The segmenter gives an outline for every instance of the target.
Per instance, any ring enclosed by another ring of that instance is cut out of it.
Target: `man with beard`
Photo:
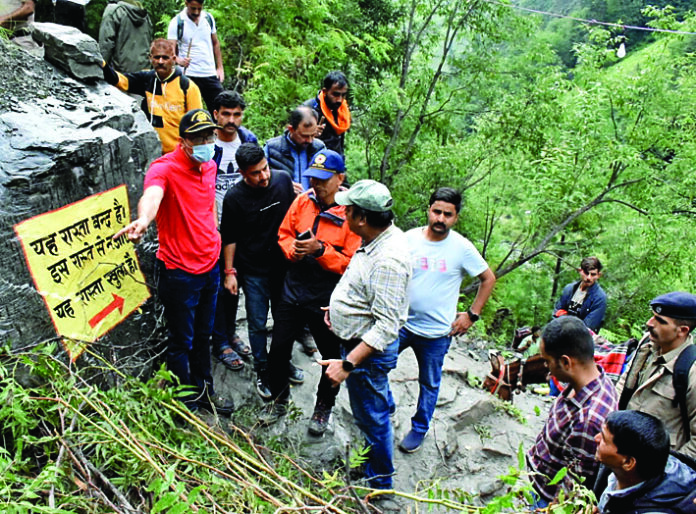
[[[326,147],[344,156],[345,133],[349,130],[351,123],[351,115],[346,98],[348,91],[348,80],[342,71],[332,71],[324,77],[321,89],[315,98],[310,99],[303,104],[312,108],[318,113],[319,117],[318,129],[316,137],[324,142]]]
[[[671,292],[653,299],[650,304],[653,314],[646,324],[649,332],[637,349],[628,371],[623,374],[617,386],[620,396],[619,408],[641,411],[659,417],[665,424],[670,436],[672,448],[692,457],[696,457],[696,368],[693,364],[696,354],[691,333],[696,325],[696,296],[686,292]],[[674,383],[681,376],[684,381],[684,391],[680,398]]]
[[[248,327],[248,336],[254,358],[257,392],[263,399],[269,399],[271,394],[268,388],[267,320],[270,303],[274,320],[286,269],[286,263],[278,243],[278,229],[295,196],[291,179],[286,173],[270,169],[262,149],[254,143],[243,143],[237,151],[236,158],[243,180],[227,191],[223,204],[221,230],[224,258],[224,286],[231,295],[237,295],[239,286],[244,290]],[[289,372],[301,379],[302,371],[293,367]]]
[[[315,139],[317,128],[317,114],[312,108],[305,106],[299,106],[291,112],[284,134],[268,140],[264,148],[271,169],[284,170],[292,177],[296,193],[299,194],[310,188],[309,177],[303,175],[315,154],[326,146],[323,142]]]
[[[199,87],[208,110],[212,109],[216,97],[223,91],[224,71],[220,45],[217,35],[216,26],[213,16],[208,12],[203,10],[204,0],[186,0],[184,9],[170,20],[167,33],[167,38],[178,46],[178,54],[175,62],[183,67],[186,75],[192,79]]]
[[[595,364],[593,339],[587,327],[577,318],[565,316],[551,321],[543,330],[540,342],[540,353],[546,364],[551,375],[560,381],[567,382],[568,386],[555,400],[551,407],[548,417],[533,446],[527,453],[527,462],[531,472],[530,477],[536,494],[535,503],[536,508],[544,508],[557,497],[560,491],[571,487],[571,482],[579,477],[585,477],[584,485],[591,488],[597,476],[599,464],[595,459],[597,444],[594,437],[600,432],[607,416],[617,408],[617,394],[613,383],[603,370]],[[569,471],[564,480],[554,484],[553,478],[564,466]]]
[[[598,282],[603,266],[597,257],[587,257],[582,260],[578,270],[581,280],[569,284],[564,288],[560,298],[555,306],[554,317],[558,317],[562,315],[572,315],[582,320],[588,328],[597,333],[601,326],[605,315],[607,298],[605,293]]]
[[[491,294],[496,281],[494,274],[471,242],[451,229],[457,223],[461,204],[461,194],[453,188],[444,187],[435,191],[430,197],[427,226],[413,229],[406,233],[411,254],[412,278],[409,288],[409,313],[407,323],[399,330],[399,353],[409,347],[413,349],[418,363],[420,387],[416,411],[411,421],[411,429],[399,444],[399,450],[410,454],[420,448],[428,430],[438,397],[444,360],[453,336],[464,334],[479,318],[482,310]],[[480,282],[476,296],[470,308],[464,312],[456,313],[461,283],[465,276],[479,277]]]
[[[223,200],[228,189],[241,180],[235,156],[236,152],[243,143],[257,143],[257,138],[254,133],[242,126],[245,104],[244,100],[236,91],[224,91],[216,97],[213,107],[213,115],[220,128],[217,132],[213,160],[217,164],[216,203],[219,221],[222,216]],[[243,368],[243,359],[251,355],[251,349],[236,333],[236,318],[238,306],[238,295],[232,295],[224,286],[224,281],[221,281],[212,337],[213,355],[229,369],[235,371]],[[224,270],[224,260],[221,255],[220,266],[222,274]]]
[[[130,240],[139,242],[152,221],[156,220],[159,244],[156,265],[158,295],[163,306],[169,332],[166,355],[167,367],[178,379],[180,384],[189,388],[191,393],[183,400],[192,411],[202,407],[228,416],[234,408],[233,401],[215,395],[211,370],[210,339],[220,278],[218,264],[221,242],[217,227],[214,198],[215,166],[212,159],[215,124],[207,111],[197,108],[189,112],[181,119],[179,143],[174,150],[153,162],[145,177],[143,194],[138,204],[138,218],[118,232],[115,237],[125,233]]]
[[[103,69],[105,81],[123,91],[144,97],[141,107],[158,134],[162,145],[163,153],[169,153],[177,147],[180,121],[189,110],[202,108],[201,94],[197,86],[193,83],[175,67],[175,55],[174,44],[164,39],[155,39],[150,48],[150,61],[154,70],[120,74],[105,62]]]

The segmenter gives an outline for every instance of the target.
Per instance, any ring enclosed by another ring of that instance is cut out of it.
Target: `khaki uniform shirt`
[[[689,373],[686,400],[690,429],[690,433],[685,433],[680,408],[675,399],[676,393],[673,386],[673,374],[677,358],[688,345],[693,344],[693,340],[690,335],[686,342],[679,347],[663,355],[659,355],[659,347],[652,342],[648,342],[639,346],[630,368],[620,379],[617,389],[620,395],[624,387],[637,387],[626,408],[654,415],[664,422],[670,435],[671,447],[692,457],[696,457],[696,365],[692,366]]]

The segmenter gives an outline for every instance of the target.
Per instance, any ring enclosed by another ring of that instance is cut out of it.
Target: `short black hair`
[[[594,354],[594,345],[592,337],[587,327],[582,320],[573,316],[562,316],[551,321],[544,328],[541,337],[544,343],[544,348],[545,352],[555,359],[559,359],[563,354],[574,358],[584,363],[593,362]]]
[[[299,125],[304,123],[310,116],[314,118],[315,121],[318,121],[318,116],[317,112],[313,109],[307,106],[299,106],[291,111],[288,119],[288,123],[293,129],[297,129]]]
[[[677,326],[685,326],[689,329],[689,333],[691,333],[696,327],[696,319],[688,319],[676,318],[672,318]]]
[[[239,107],[243,110],[246,109],[246,104],[243,98],[240,94],[235,91],[231,91],[227,90],[220,93],[215,97],[213,104],[213,111],[219,111],[221,106],[228,108],[235,108]]]
[[[235,156],[236,161],[239,168],[240,172],[244,172],[251,167],[259,163],[265,156],[263,149],[256,143],[243,143],[237,150]]]
[[[603,265],[597,257],[592,256],[590,257],[585,257],[581,262],[580,267],[585,273],[589,273],[590,271],[596,269],[599,273],[603,269]]]
[[[432,193],[429,202],[429,206],[431,206],[437,201],[441,201],[453,204],[458,214],[461,208],[462,198],[461,193],[455,189],[450,187],[441,187]]]
[[[341,71],[336,70],[328,73],[324,78],[322,84],[324,89],[329,90],[335,83],[340,87],[348,86],[348,81],[344,73]]]
[[[619,454],[636,458],[636,472],[641,479],[646,480],[661,475],[665,468],[669,456],[670,446],[670,437],[663,422],[657,417],[646,413],[633,410],[615,411],[609,414],[606,420],[607,429],[613,435],[613,442]]]
[[[394,213],[390,210],[382,212],[368,210],[358,206],[359,205],[352,204],[352,218],[354,219],[364,216],[368,225],[374,228],[387,228],[392,222],[394,218]]]

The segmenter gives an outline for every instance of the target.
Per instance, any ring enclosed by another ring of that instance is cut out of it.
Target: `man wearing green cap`
[[[166,355],[167,367],[178,378],[181,385],[189,386],[191,392],[184,400],[187,406],[194,411],[201,407],[227,415],[234,409],[232,401],[214,394],[211,370],[210,342],[220,275],[218,264],[222,241],[218,231],[215,204],[216,165],[212,160],[216,126],[208,112],[202,109],[195,109],[184,115],[179,126],[179,143],[174,150],[153,162],[145,177],[144,192],[138,204],[138,217],[114,236],[125,234],[131,241],[138,242],[154,219],[157,225],[159,245],[155,267],[158,295],[164,307],[164,314],[169,332]]]
[[[362,245],[355,253],[345,273],[332,293],[327,319],[333,332],[342,339],[343,360],[335,359],[318,361],[326,367],[326,376],[335,386],[346,380],[353,415],[370,448],[364,472],[371,487],[385,489],[392,488],[393,462],[393,432],[390,417],[388,372],[396,366],[398,355],[398,331],[406,322],[408,311],[408,286],[411,276],[410,256],[407,239],[401,230],[393,225],[392,199],[389,191],[384,185],[372,180],[360,180],[349,190],[336,193],[335,202],[346,207],[346,219],[351,230],[362,238]]]
[[[652,316],[646,323],[648,332],[636,351],[629,370],[623,374],[617,386],[620,395],[619,408],[641,411],[659,417],[665,424],[670,435],[672,448],[692,457],[696,457],[696,368],[693,364],[696,357],[692,333],[696,325],[696,295],[685,292],[671,292],[657,297],[651,302]],[[675,386],[681,375],[684,381],[684,390],[680,396]]]

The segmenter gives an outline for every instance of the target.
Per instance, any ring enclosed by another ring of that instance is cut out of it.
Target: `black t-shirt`
[[[227,191],[223,201],[222,219],[220,228],[223,245],[236,243],[234,262],[235,268],[241,273],[267,276],[281,267],[285,267],[285,260],[278,244],[278,229],[295,196],[291,178],[286,172],[271,170],[270,184],[265,188],[251,188],[243,180]]]

